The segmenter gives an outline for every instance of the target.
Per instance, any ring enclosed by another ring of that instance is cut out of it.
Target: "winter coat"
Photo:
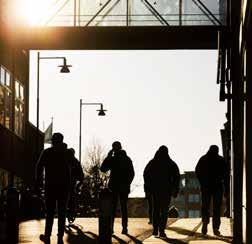
[[[229,169],[228,165],[225,161],[224,158],[219,155],[212,155],[208,153],[203,156],[200,159],[195,169],[196,174],[201,186],[202,187],[206,188],[215,189],[220,187],[224,185],[225,186],[225,190],[228,190],[229,173]]]
[[[126,154],[118,152],[114,156],[110,156],[110,155],[105,158],[102,164],[100,169],[102,172],[106,172],[110,170],[110,177],[108,185],[109,189],[110,189],[115,192],[119,192],[128,193],[130,192],[130,186],[133,180],[135,174],[134,171],[133,165],[131,160]]]
[[[177,195],[179,190],[180,174],[179,169],[176,163],[168,156],[167,157],[159,158],[155,158],[150,161],[147,165],[144,170],[144,186],[145,192],[155,193],[166,194],[175,196]]]
[[[71,179],[71,170],[73,166],[73,158],[71,152],[66,148],[66,144],[60,143],[50,148],[43,150],[37,163],[36,172],[36,177],[37,182],[41,185],[42,181],[43,170],[45,170],[45,188],[46,190],[50,189],[51,192],[56,191],[62,190],[62,191],[70,189]]]

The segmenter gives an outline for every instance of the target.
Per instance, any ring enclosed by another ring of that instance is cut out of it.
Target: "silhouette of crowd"
[[[75,157],[74,149],[68,149],[66,144],[63,141],[63,135],[60,133],[54,133],[52,137],[52,146],[42,151],[37,163],[36,172],[36,183],[37,189],[44,188],[45,194],[46,221],[45,226],[45,232],[40,235],[40,240],[46,243],[50,243],[55,212],[57,205],[58,221],[58,243],[63,243],[63,239],[66,220],[66,214],[68,207],[74,204],[74,197],[73,193],[77,187],[81,186],[84,179],[83,171],[80,163]],[[177,197],[179,193],[180,179],[180,172],[177,164],[173,161],[169,155],[169,151],[167,146],[163,145],[158,148],[153,157],[146,166],[143,173],[144,181],[144,189],[149,208],[149,224],[152,224],[153,230],[152,234],[161,238],[167,238],[165,232],[168,216],[168,211],[170,217],[178,217],[178,209],[172,206],[169,213],[170,200]],[[201,189],[202,201],[202,235],[207,234],[207,229],[210,217],[210,204],[212,198],[213,200],[213,230],[215,235],[220,235],[220,212],[223,195],[228,197],[229,191],[229,169],[223,157],[218,154],[218,146],[212,144],[207,153],[200,158],[197,164],[195,171],[199,181]],[[120,206],[122,217],[122,234],[128,234],[128,211],[127,202],[130,191],[130,187],[135,175],[133,164],[131,158],[129,157],[119,141],[112,142],[112,148],[107,155],[101,164],[100,168],[101,172],[110,172],[108,188],[111,193],[111,207],[112,211],[111,226],[111,234],[114,234],[114,221],[116,214],[118,200],[120,200]]]

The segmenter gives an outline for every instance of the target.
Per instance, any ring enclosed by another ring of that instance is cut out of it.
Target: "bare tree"
[[[101,164],[103,161],[106,155],[104,152],[105,151],[101,144],[95,140],[94,140],[92,145],[91,146],[87,148],[86,159],[84,160],[84,164],[83,168],[85,176],[84,185],[85,197],[85,202],[87,202],[87,200],[89,205],[90,205],[90,209],[93,210],[98,208],[98,203],[99,191],[103,188],[107,186],[109,175],[101,172],[100,169]]]

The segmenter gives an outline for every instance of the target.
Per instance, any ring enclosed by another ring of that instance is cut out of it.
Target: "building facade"
[[[4,26],[5,22],[1,21],[0,38],[1,43],[0,48],[0,132],[0,189],[2,190],[9,186],[19,186],[22,182],[26,184],[31,184],[33,180],[34,170],[37,154],[43,147],[43,134],[37,131],[33,125],[29,123],[28,117],[29,111],[29,51],[15,48],[10,45],[5,39],[5,35]]]

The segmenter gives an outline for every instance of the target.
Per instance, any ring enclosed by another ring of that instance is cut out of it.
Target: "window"
[[[15,133],[20,136],[23,137],[24,133],[24,88],[19,81],[15,81]]]
[[[183,210],[179,210],[179,216],[180,218],[184,218],[185,216],[185,211]]]
[[[184,204],[185,202],[185,196],[183,195],[178,195],[178,196],[175,201],[178,203]]]
[[[189,178],[187,181],[187,188],[194,189],[196,189],[200,187],[198,180],[194,178]]]
[[[12,84],[11,75],[3,66],[1,66],[0,71],[0,124],[4,125],[5,127],[10,129],[11,128],[12,110],[12,93],[11,88]]]
[[[189,216],[189,218],[196,218],[200,217],[200,211],[198,210],[189,210],[188,214]]]
[[[200,200],[199,194],[189,194],[189,202],[194,203],[198,203]]]

